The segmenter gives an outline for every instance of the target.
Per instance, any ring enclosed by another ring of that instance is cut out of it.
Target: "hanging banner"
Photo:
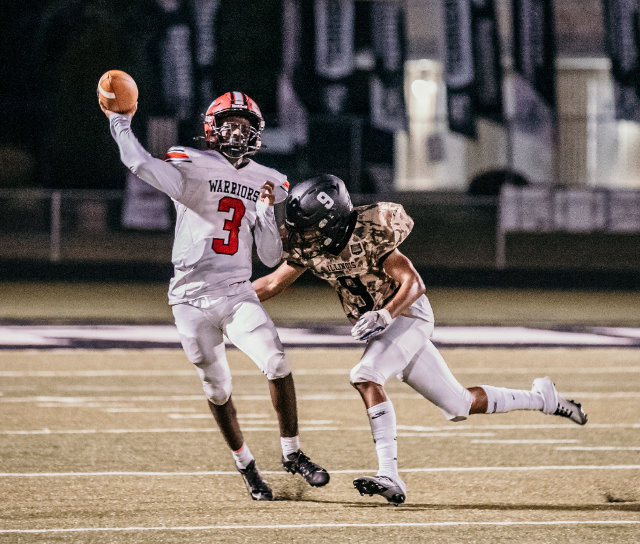
[[[472,27],[475,82],[474,87],[474,107],[476,115],[500,123],[504,123],[502,83],[503,79],[500,42],[495,6],[495,0],[473,0],[472,5]]]
[[[629,121],[640,122],[640,74],[639,45],[640,31],[638,23],[640,18],[640,12],[637,0],[604,0],[605,44],[608,56],[611,60],[611,69],[613,78],[616,114],[616,119]]]
[[[447,104],[449,128],[453,132],[459,133],[471,138],[476,138],[476,124],[473,91],[475,80],[475,75],[473,53],[471,0],[444,0],[444,5],[446,52],[444,78],[447,89]]]
[[[166,23],[159,46],[160,54],[160,65],[164,105],[165,110],[182,121],[188,119],[193,116],[194,99],[194,85],[192,43],[192,33],[190,25],[190,15],[186,0],[157,0],[164,12]]]
[[[512,0],[513,23],[514,33],[514,70],[525,79],[542,98],[551,109],[555,111],[556,103],[555,78],[556,74],[555,65],[556,48],[555,41],[555,30],[553,10],[553,0]]]
[[[345,79],[354,72],[354,31],[355,9],[353,0],[315,0],[314,4],[315,38],[315,71],[317,76],[327,81],[321,87],[321,94],[320,98],[324,111],[336,115],[348,110],[348,98],[349,88]]]
[[[375,71],[370,82],[370,119],[372,127],[387,132],[395,132],[407,129],[406,111],[404,96],[404,64],[406,56],[405,12],[404,3],[396,0],[372,1],[371,10],[371,32],[373,39],[373,49],[375,60]]]
[[[199,112],[204,112],[217,95],[214,79],[214,67],[216,59],[216,36],[215,27],[216,17],[220,2],[219,0],[193,0],[192,8],[194,17],[194,53],[195,61],[194,65],[196,85],[196,107]]]

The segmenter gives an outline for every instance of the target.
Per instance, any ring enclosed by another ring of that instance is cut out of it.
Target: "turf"
[[[528,389],[534,377],[550,374],[560,390],[584,402],[590,422],[582,428],[563,419],[526,412],[472,417],[463,423],[448,423],[439,410],[393,378],[386,388],[396,407],[399,429],[399,465],[408,488],[408,503],[395,509],[378,497],[360,497],[350,483],[356,475],[376,473],[376,456],[362,401],[348,384],[348,372],[359,357],[359,350],[289,350],[297,387],[303,450],[333,473],[330,485],[317,490],[281,470],[277,426],[264,377],[241,352],[228,351],[234,374],[234,396],[247,442],[279,500],[269,504],[251,501],[207,409],[197,376],[180,350],[0,352],[0,542],[318,542],[538,542],[637,543],[640,532],[640,444],[637,413],[639,358],[637,350],[541,349],[454,349],[441,351],[464,386],[483,383]]]
[[[436,325],[502,325],[551,326],[567,325],[588,326],[640,326],[640,291],[575,291],[528,289],[483,289],[427,287],[427,294],[435,311]],[[167,283],[100,283],[35,282],[0,282],[0,322],[89,323],[141,322],[146,323],[172,323],[173,319],[167,300]],[[329,286],[295,286],[264,304],[277,326],[291,326],[310,324],[348,324],[336,295]]]

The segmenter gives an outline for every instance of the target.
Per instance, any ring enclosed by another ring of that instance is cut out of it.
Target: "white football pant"
[[[183,348],[189,360],[194,364],[201,379],[206,396],[213,404],[222,405],[228,401],[232,390],[232,378],[226,356],[223,333],[238,348],[251,358],[265,375],[271,380],[285,377],[291,373],[290,365],[285,355],[274,324],[260,303],[255,292],[251,290],[237,295],[218,297],[202,297],[188,303],[173,305],[172,309]]]
[[[392,376],[396,376],[438,407],[449,420],[458,421],[468,418],[472,400],[471,393],[456,380],[439,352],[430,340],[435,325],[419,318],[399,316],[380,334],[369,341],[360,362],[351,370],[350,377],[352,383],[359,383],[369,381],[382,385]]]

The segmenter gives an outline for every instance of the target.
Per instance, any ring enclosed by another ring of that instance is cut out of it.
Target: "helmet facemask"
[[[254,155],[261,146],[260,132],[246,116],[242,115],[226,115],[219,114],[205,116],[205,123],[210,126],[206,139],[212,149],[216,149],[226,156],[232,159],[239,159],[246,155]],[[229,119],[237,117],[247,119],[248,123],[242,123],[234,119]]]

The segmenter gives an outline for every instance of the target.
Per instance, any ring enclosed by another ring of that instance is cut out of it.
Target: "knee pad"
[[[183,348],[187,357],[194,365],[202,382],[204,391],[206,396],[213,404],[222,405],[228,401],[232,391],[232,380],[224,352],[224,345],[218,348],[214,348],[208,357],[201,348],[196,338],[182,335],[180,337]]]
[[[463,421],[468,418],[470,409],[472,402],[472,395],[467,389],[463,389],[460,396],[454,397],[447,397],[444,403],[438,406],[444,414],[450,421],[455,422]]]
[[[180,334],[180,340],[184,351],[189,361],[195,364],[202,363],[204,360],[204,355],[202,350],[201,350],[196,338],[192,337],[188,337],[184,335]]]
[[[279,379],[291,374],[291,367],[286,355],[282,352],[281,352],[270,357],[264,370],[264,372],[269,380]]]
[[[231,375],[226,378],[213,382],[203,379],[203,389],[208,400],[215,405],[224,405],[230,398],[232,390],[232,384]]]
[[[352,385],[358,383],[370,382],[377,383],[380,385],[384,385],[376,374],[376,373],[360,362],[356,366],[351,369],[350,374],[350,382]]]

